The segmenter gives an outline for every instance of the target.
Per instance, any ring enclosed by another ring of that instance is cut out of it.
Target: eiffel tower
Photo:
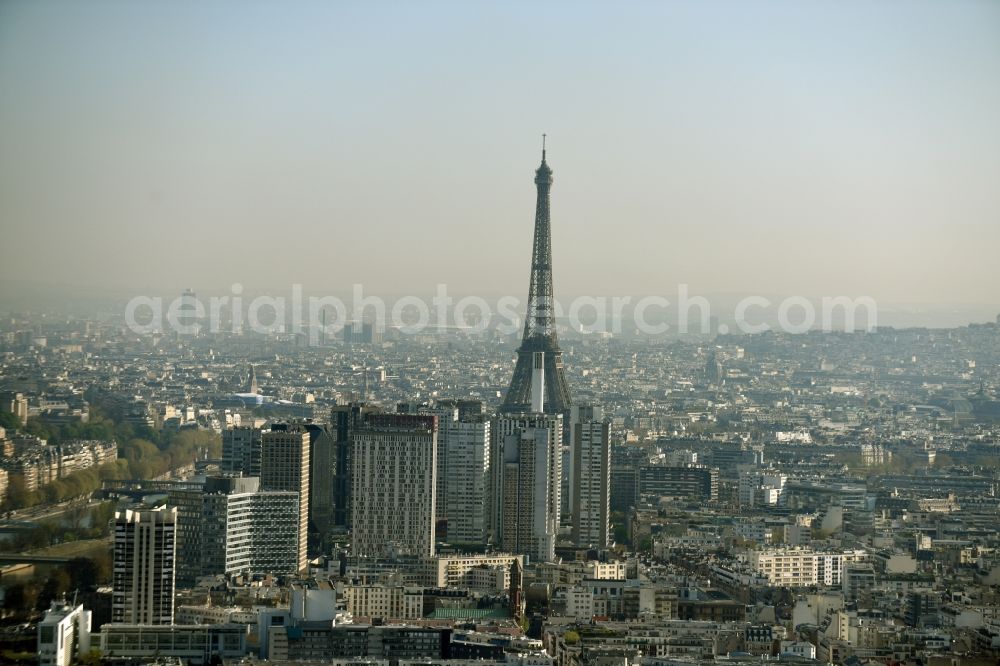
[[[501,411],[508,413],[531,411],[531,391],[533,368],[537,353],[544,353],[544,412],[554,414],[567,412],[571,406],[570,392],[565,378],[561,352],[556,334],[553,293],[550,215],[550,189],[553,181],[551,168],[546,164],[545,135],[543,135],[542,160],[534,179],[537,190],[536,208],[529,294],[523,336],[514,372]]]

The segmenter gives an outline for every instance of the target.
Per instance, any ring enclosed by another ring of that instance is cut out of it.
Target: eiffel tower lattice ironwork
[[[543,134],[542,160],[534,179],[537,195],[529,294],[523,336],[513,376],[501,410],[508,413],[530,411],[533,361],[535,353],[544,352],[544,413],[564,413],[571,408],[571,397],[564,373],[562,355],[556,333],[553,292],[550,214],[550,191],[553,180],[552,171],[546,162],[545,139]]]

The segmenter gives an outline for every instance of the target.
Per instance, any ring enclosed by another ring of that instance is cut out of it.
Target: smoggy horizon
[[[996,246],[1000,243],[1000,6],[989,3],[696,3],[473,6],[456,3],[299,3],[283,6],[14,2],[0,6],[0,207],[6,252],[0,270],[0,310],[18,306],[23,290],[120,298],[138,294],[225,293],[235,282],[258,294],[302,284],[307,291],[330,294],[361,283],[369,293],[422,295],[445,283],[453,293],[526,297],[541,133],[547,133],[552,187],[553,272],[556,296],[673,294],[682,283],[694,294],[871,297],[882,305],[921,304],[970,313],[968,319],[998,311]]]

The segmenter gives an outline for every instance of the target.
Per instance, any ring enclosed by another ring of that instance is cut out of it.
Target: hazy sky
[[[575,2],[57,2],[0,2],[0,281],[27,280],[122,290],[225,290],[235,281],[254,288],[336,289],[358,281],[373,291],[429,291],[439,281],[457,292],[520,295],[526,292],[540,134],[549,134],[556,294],[671,294],[682,281],[694,291],[870,296],[885,300],[1000,304],[1000,2],[964,1],[579,3]]]

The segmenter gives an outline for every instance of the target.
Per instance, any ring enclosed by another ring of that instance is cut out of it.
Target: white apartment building
[[[610,452],[609,423],[605,421],[574,422],[572,429],[572,464],[573,476],[571,485],[572,501],[572,540],[578,546],[606,547],[610,540]]]
[[[142,625],[172,624],[174,603],[177,509],[161,509],[146,511],[127,510],[115,513],[115,525],[113,559],[112,622]]]
[[[589,561],[584,564],[585,577],[597,580],[626,580],[627,563],[623,561],[607,562]]]
[[[780,654],[790,654],[807,659],[816,659],[816,646],[806,641],[798,641],[782,640],[780,643]]]
[[[589,622],[591,618],[595,615],[595,609],[594,592],[592,588],[571,586],[563,589],[559,592],[565,596],[565,615],[569,617],[573,617],[580,621],[584,621]]]
[[[553,448],[558,448],[553,441],[550,428],[525,428],[505,436],[503,444],[503,469],[501,491],[501,511],[499,527],[500,545],[505,551],[528,555],[540,562],[553,561],[555,556],[555,543],[558,527],[559,492],[557,486],[554,498],[550,482],[552,478],[551,464],[560,457],[551,455]]]
[[[490,462],[491,474],[490,495],[491,503],[490,528],[495,542],[502,542],[502,531],[505,496],[504,489],[507,464],[517,459],[518,438],[513,438],[511,446],[506,446],[509,437],[530,429],[544,430],[547,434],[547,461],[537,469],[544,470],[545,479],[539,478],[538,483],[546,486],[546,501],[540,506],[545,515],[544,520],[558,528],[561,518],[563,416],[559,414],[526,413],[505,415],[495,419],[491,441]]]
[[[412,619],[419,619],[423,617],[423,594],[422,589],[391,585],[346,585],[343,591],[346,610],[355,618],[380,618],[397,620]]]
[[[90,650],[91,612],[84,609],[81,604],[75,607],[53,601],[43,620],[38,624],[37,645],[39,666],[70,666],[76,656],[86,655]]]
[[[447,519],[447,542],[454,544],[483,544],[486,538],[488,513],[487,496],[490,469],[489,450],[491,423],[485,418],[464,421],[458,420],[445,421],[440,424],[438,436],[438,471],[439,475],[438,492],[443,493],[443,497],[439,496],[437,505]]]
[[[436,587],[446,587],[469,588],[469,577],[471,572],[478,569],[485,568],[492,569],[501,568],[507,571],[506,579],[506,586],[509,587],[510,568],[515,560],[520,562],[523,568],[523,556],[503,553],[496,553],[492,554],[480,554],[437,556],[436,561],[437,570]]]
[[[745,470],[740,473],[739,479],[738,494],[739,503],[741,507],[764,505],[779,505],[787,480],[787,475],[775,471],[759,470]]]
[[[808,548],[785,548],[781,549],[770,549],[750,552],[750,563],[757,572],[767,578],[773,585],[793,587],[821,585],[838,586],[842,584],[844,568],[849,564],[868,561],[868,553],[863,550],[847,550],[839,552],[818,552]]]

